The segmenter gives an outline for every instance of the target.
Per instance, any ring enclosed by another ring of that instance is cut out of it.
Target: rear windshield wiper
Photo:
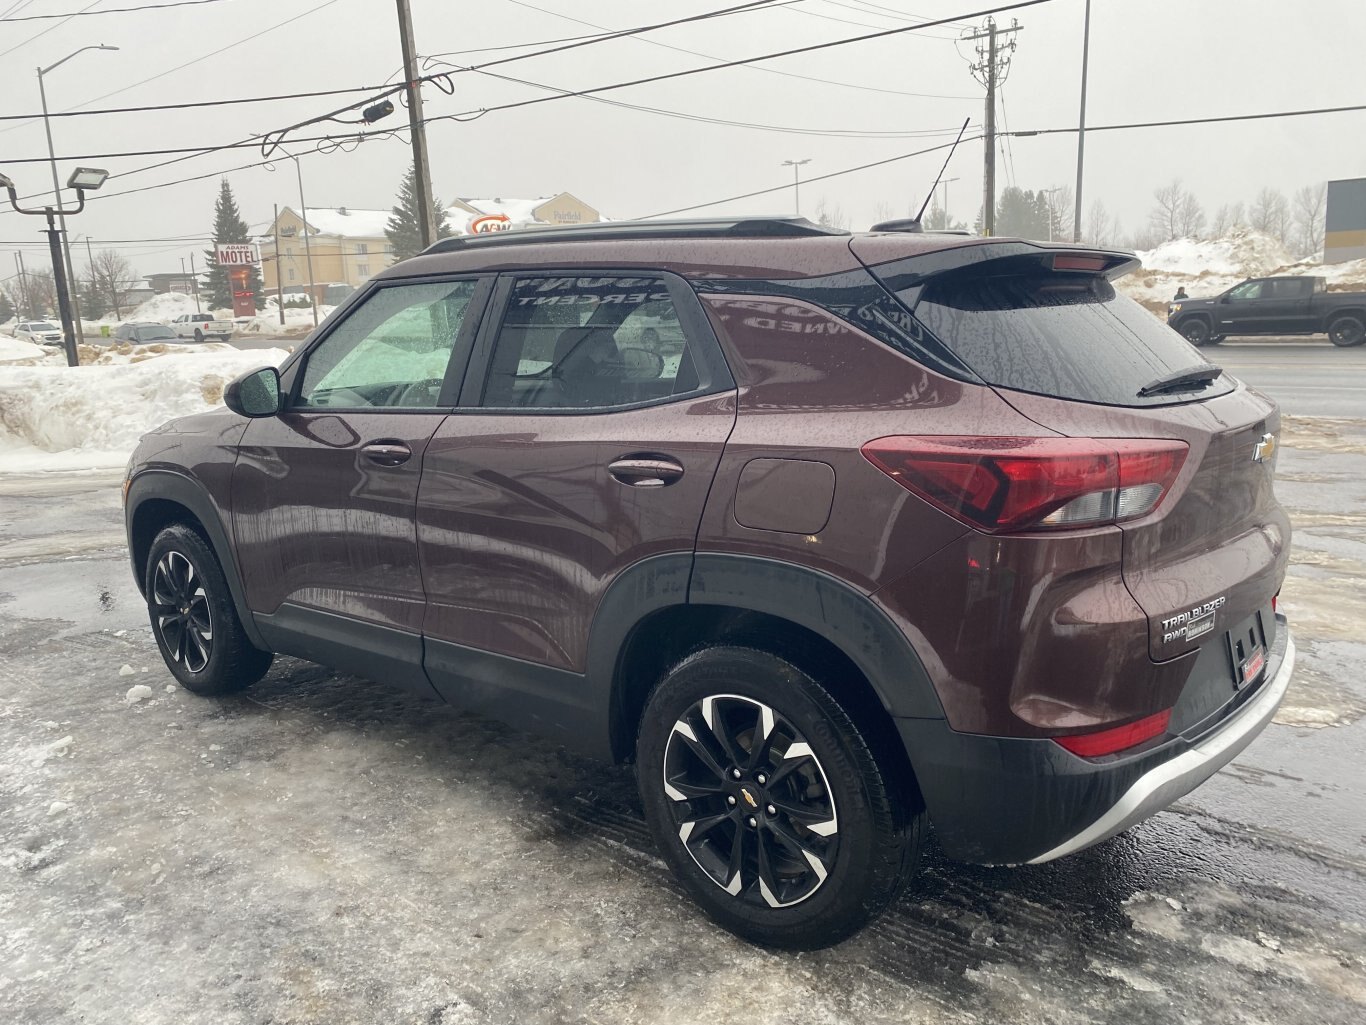
[[[1214,382],[1223,372],[1221,367],[1211,364],[1200,366],[1173,372],[1160,377],[1142,387],[1137,393],[1138,397],[1146,397],[1157,394],[1201,389]]]

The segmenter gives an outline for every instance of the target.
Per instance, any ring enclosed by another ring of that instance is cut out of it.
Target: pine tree
[[[410,166],[402,182],[395,206],[386,226],[386,234],[395,262],[414,256],[421,251],[415,168]],[[449,238],[453,233],[448,222],[447,214],[440,200],[434,197],[438,239]]]
[[[0,323],[6,322],[16,317],[16,310],[6,291],[0,288]]]
[[[208,266],[206,291],[210,309],[233,308],[233,284],[229,276],[229,269],[218,264],[216,256],[217,245],[224,243],[247,243],[251,241],[247,224],[241,216],[228,181],[225,177],[221,180],[220,193],[215,205],[215,218],[213,232],[214,247],[205,251]],[[246,290],[254,292],[257,309],[265,305],[260,267],[253,265],[249,269]]]

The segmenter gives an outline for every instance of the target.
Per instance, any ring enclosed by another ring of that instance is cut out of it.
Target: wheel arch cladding
[[[226,531],[210,497],[198,482],[180,473],[164,470],[149,470],[138,474],[130,484],[125,507],[125,519],[132,570],[140,592],[145,588],[145,566],[147,555],[157,534],[171,523],[183,523],[198,531],[205,539],[221,567],[244,630],[252,644],[263,650],[269,650],[258,631],[246,603],[244,590]]]

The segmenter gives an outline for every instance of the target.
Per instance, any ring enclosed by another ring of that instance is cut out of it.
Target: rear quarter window
[[[989,385],[1049,396],[1110,405],[1149,406],[1201,400],[1233,390],[1234,384],[1226,375],[1202,389],[1140,396],[1139,391],[1160,377],[1209,363],[1194,347],[1101,276],[1042,274],[997,276],[951,274],[929,281],[922,289],[898,293],[906,303],[914,302],[914,316]]]

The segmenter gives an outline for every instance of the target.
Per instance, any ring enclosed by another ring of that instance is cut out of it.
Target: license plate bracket
[[[1237,627],[1226,634],[1230,668],[1234,690],[1239,691],[1258,681],[1266,669],[1268,644],[1261,614],[1257,613],[1245,620]]]

